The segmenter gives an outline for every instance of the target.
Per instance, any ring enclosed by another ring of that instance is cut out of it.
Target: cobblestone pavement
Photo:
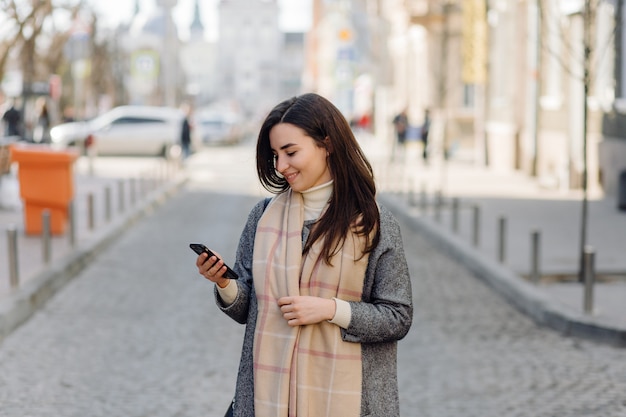
[[[248,211],[259,197],[190,187],[123,235],[27,322],[0,343],[0,417],[97,417],[104,416],[145,417],[222,416],[232,395],[243,329],[218,311],[213,301],[212,285],[197,275],[188,242],[205,242],[231,261]],[[399,375],[402,415],[406,417],[520,417],[626,417],[626,350],[563,337],[552,330],[540,328],[459,266],[436,251],[406,225],[402,227],[414,288],[415,318],[411,331],[399,345]]]
[[[521,314],[459,265],[443,256],[404,226],[402,230],[414,287],[415,319],[411,331],[399,346],[399,379],[402,416],[455,417],[613,417],[626,416],[626,349],[613,348],[563,336],[552,330],[539,327],[526,316]]]
[[[257,198],[203,193],[188,193],[179,196],[136,225],[111,246],[27,322],[6,338],[0,346],[0,416],[75,417],[122,416],[126,417],[153,416],[222,416],[232,396],[243,328],[219,312],[213,301],[212,285],[197,274],[194,264],[195,256],[187,245],[197,240],[210,244],[228,260],[234,251],[243,221]]]

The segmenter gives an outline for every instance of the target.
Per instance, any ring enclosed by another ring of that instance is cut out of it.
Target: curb
[[[611,324],[597,317],[584,315],[565,306],[554,303],[534,285],[524,280],[502,265],[488,258],[450,232],[426,219],[411,215],[410,210],[405,203],[387,193],[379,194],[379,199],[400,219],[410,225],[413,230],[427,237],[428,241],[465,267],[476,277],[484,282],[507,301],[520,311],[530,317],[538,324],[549,327],[565,335],[578,337],[619,347],[626,347],[626,327]]]
[[[151,193],[143,203],[139,204],[136,208],[113,220],[109,226],[98,231],[69,254],[54,262],[43,272],[30,279],[21,287],[4,299],[0,300],[0,341],[25,322],[55,294],[80,273],[98,254],[112,243],[132,225],[149,214],[178,192],[187,183],[187,177],[182,177]]]

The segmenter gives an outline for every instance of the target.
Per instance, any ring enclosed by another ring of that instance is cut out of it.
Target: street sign
[[[69,38],[64,47],[64,55],[67,60],[71,62],[89,58],[90,54],[89,34],[85,32],[74,32]]]

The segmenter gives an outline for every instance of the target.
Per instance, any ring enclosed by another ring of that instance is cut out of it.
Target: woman
[[[239,276],[238,280],[226,280],[224,262],[216,257],[198,256],[196,263],[200,274],[216,284],[216,303],[227,315],[246,326],[235,396],[232,407],[233,416],[342,416],[399,416],[396,356],[396,342],[406,335],[412,323],[411,286],[399,228],[390,212],[377,205],[372,168],[359,146],[346,120],[335,106],[317,94],[306,94],[282,102],[271,111],[262,125],[257,142],[257,172],[262,185],[276,196],[260,202],[252,209],[240,239],[234,269]]]

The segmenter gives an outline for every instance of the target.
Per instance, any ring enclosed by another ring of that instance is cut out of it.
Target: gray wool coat
[[[411,285],[399,225],[391,213],[381,205],[380,210],[380,241],[369,257],[361,302],[351,302],[351,320],[348,329],[340,329],[344,341],[361,343],[362,355],[362,389],[361,416],[390,417],[400,416],[397,377],[397,342],[407,334],[412,323],[413,311]],[[218,307],[233,319],[246,326],[233,406],[234,417],[254,417],[253,349],[254,333],[257,317],[257,305],[252,274],[253,249],[257,224],[264,210],[267,200],[261,200],[251,211],[241,236],[233,268],[240,277],[236,282],[239,290],[237,297],[231,305],[224,305],[216,289],[215,294]],[[306,222],[303,231],[303,243],[307,238],[311,222]]]

